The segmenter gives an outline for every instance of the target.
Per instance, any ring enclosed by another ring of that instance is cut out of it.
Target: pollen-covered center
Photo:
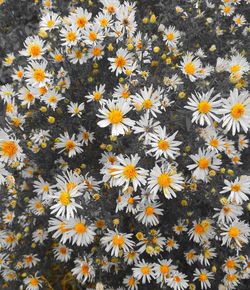
[[[234,226],[230,228],[228,233],[231,238],[235,238],[239,236],[240,232],[240,230],[236,227]]]
[[[136,167],[134,165],[130,164],[131,165],[126,165],[123,170],[123,175],[128,179],[132,179],[136,177],[138,173],[137,172]]]
[[[69,193],[68,191],[66,192],[61,192],[59,198],[60,201],[62,205],[67,206],[71,203],[70,197],[71,198]]]
[[[200,158],[200,160],[198,161],[198,165],[200,169],[207,169],[209,165],[209,159],[205,157],[204,157]]]
[[[169,147],[169,142],[166,140],[160,140],[158,143],[158,148],[161,150],[166,151]]]
[[[211,108],[211,104],[207,101],[206,100],[202,100],[198,105],[198,110],[200,113],[207,114],[209,111],[210,113]]]
[[[172,179],[168,173],[163,173],[159,175],[157,179],[159,186],[163,188],[170,187],[172,180]]]
[[[124,237],[121,235],[115,234],[113,237],[112,242],[115,246],[122,247],[124,244]]]
[[[113,109],[115,110],[110,111],[108,115],[108,118],[111,124],[117,124],[121,123],[121,122],[123,119],[123,114],[121,110]]]
[[[2,155],[7,156],[9,158],[11,158],[17,153],[18,149],[17,145],[14,141],[8,140],[10,141],[5,141],[1,143],[0,148]]]
[[[244,105],[240,103],[236,103],[233,107],[232,105],[231,112],[231,114],[233,118],[237,120],[238,119],[244,115],[245,111],[245,107]]]
[[[186,64],[184,68],[185,72],[190,75],[193,75],[195,73],[196,69],[195,65],[191,62],[190,62],[186,63]]]
[[[87,230],[87,228],[85,224],[78,222],[80,223],[76,223],[74,227],[75,231],[79,234],[82,234],[86,232]]]
[[[125,58],[121,55],[120,55],[116,57],[115,62],[116,67],[121,68],[123,68],[126,64],[127,63]]]

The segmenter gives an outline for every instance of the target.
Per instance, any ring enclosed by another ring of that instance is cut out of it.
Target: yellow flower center
[[[67,140],[65,144],[65,148],[69,151],[74,149],[75,147],[75,142],[72,140]]]
[[[50,96],[48,99],[48,102],[51,103],[56,103],[57,101],[57,97],[53,95],[54,96]]]
[[[123,175],[128,179],[132,179],[136,177],[137,175],[136,167],[134,165],[130,164],[128,165],[126,165],[123,170]]]
[[[202,272],[199,276],[199,280],[202,282],[203,282],[207,280],[207,274],[203,273]]]
[[[209,165],[209,160],[205,157],[204,157],[200,158],[200,160],[198,161],[198,165],[200,169],[207,169]]]
[[[13,141],[5,141],[1,143],[0,148],[2,155],[7,156],[9,158],[11,158],[17,153],[18,149],[17,144]]]
[[[150,272],[150,267],[148,266],[142,266],[144,267],[140,267],[142,268],[140,269],[142,274],[147,275],[149,275],[151,271]]]
[[[240,65],[236,65],[238,64],[234,65],[230,67],[230,71],[233,73],[237,73],[240,69]]]
[[[79,234],[82,234],[86,232],[87,230],[87,228],[85,224],[81,223],[76,223],[74,227],[75,231]]]
[[[166,35],[167,39],[167,40],[171,41],[174,40],[174,33],[171,32]]]
[[[123,68],[126,64],[127,63],[125,58],[121,55],[119,56],[117,56],[115,60],[115,63],[116,67],[121,68]]]
[[[101,99],[102,95],[100,92],[97,91],[93,93],[93,97],[94,101],[99,101]]]
[[[231,238],[235,238],[239,236],[240,232],[240,231],[237,227],[233,226],[230,228],[228,233]]]
[[[226,279],[230,282],[234,282],[237,281],[237,276],[234,274],[227,274],[227,275]]]
[[[106,27],[108,25],[108,21],[107,18],[103,18],[100,20],[100,24],[102,27]]]
[[[225,6],[224,8],[224,12],[225,14],[229,14],[231,10],[231,7],[229,6]]]
[[[200,224],[199,224],[195,225],[195,226],[194,230],[196,234],[200,235],[204,233],[205,231],[204,227]]]
[[[170,187],[170,186],[172,182],[172,180],[169,174],[167,173],[161,173],[158,177],[157,179],[159,186],[163,188]]]
[[[241,187],[241,186],[238,182],[237,184],[233,184],[231,187],[231,191],[238,192],[240,191]]]
[[[202,100],[198,105],[198,109],[200,113],[207,114],[211,109],[211,105],[208,101],[204,100]]]
[[[67,41],[72,42],[76,40],[76,33],[72,31],[69,31],[66,36]]]
[[[191,62],[190,62],[186,63],[186,64],[184,68],[185,72],[189,75],[193,75],[194,74],[196,69],[195,65]]]
[[[37,279],[35,278],[31,278],[30,281],[30,285],[35,286],[37,286],[39,283]]]
[[[76,21],[76,23],[79,29],[80,28],[86,27],[85,26],[88,22],[87,18],[83,16],[82,17],[78,17]]]
[[[100,56],[101,54],[101,48],[97,47],[96,47],[92,49],[92,52],[93,56]]]
[[[96,32],[92,31],[89,33],[89,38],[91,41],[95,41],[97,39],[97,35]]]
[[[130,277],[128,281],[128,285],[130,286],[134,286],[135,284],[135,278],[134,277]]]
[[[235,261],[233,260],[228,260],[226,263],[227,268],[233,269],[234,267],[235,269]]]
[[[33,72],[33,76],[35,80],[35,81],[40,82],[42,82],[45,78],[45,71],[43,69],[39,68],[40,69],[35,69]]]
[[[148,206],[147,208],[146,206],[145,213],[147,216],[152,216],[154,213],[154,208],[150,206]]]
[[[143,107],[146,109],[150,109],[152,106],[152,101],[149,99],[147,99],[143,101]]]
[[[217,148],[219,144],[219,143],[218,139],[211,139],[209,144],[214,147]]]
[[[166,151],[169,147],[169,142],[165,140],[160,140],[158,143],[158,148],[161,150]]]
[[[32,43],[34,44],[30,44],[30,46],[28,48],[28,52],[31,57],[38,57],[41,53],[41,48],[39,44]]]
[[[237,120],[238,119],[245,113],[245,107],[244,105],[240,103],[236,103],[233,107],[232,105],[231,112],[231,114],[233,118]]]
[[[47,27],[50,28],[54,26],[55,22],[55,21],[51,19],[47,21]]]
[[[34,100],[34,96],[30,93],[32,92],[27,92],[25,96],[25,99],[30,102],[32,102]]]
[[[182,280],[181,279],[179,276],[174,276],[173,280],[178,283]]]
[[[69,192],[61,192],[59,199],[62,205],[67,206],[71,203],[71,198]]]
[[[81,270],[82,274],[87,275],[89,272],[89,266],[85,264],[81,266]]]
[[[121,235],[115,234],[113,237],[112,241],[113,245],[120,247],[122,247],[124,244],[124,237]]]
[[[108,115],[108,118],[111,124],[117,124],[121,123],[121,122],[123,119],[123,114],[121,110],[113,109],[115,110],[111,110]]]
[[[81,59],[83,54],[80,50],[76,50],[75,52],[75,56],[77,59]]]
[[[165,275],[169,273],[169,266],[167,265],[161,265],[160,268],[160,272]]]
[[[64,57],[60,54],[56,54],[54,57],[55,61],[57,62],[61,62],[63,58]]]

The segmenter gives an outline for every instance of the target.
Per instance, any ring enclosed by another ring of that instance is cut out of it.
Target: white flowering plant
[[[247,52],[250,29],[248,20],[249,0],[211,1],[128,1],[112,0],[90,1],[68,1],[36,0],[32,3],[21,4],[36,12],[35,28],[14,51],[7,51],[2,61],[0,95],[2,110],[0,137],[0,176],[1,198],[0,249],[0,284],[3,289],[130,289],[246,289],[250,279],[249,222],[250,171],[248,166],[250,115],[250,98],[248,88],[249,63]],[[1,15],[10,8],[10,1],[1,1]]]

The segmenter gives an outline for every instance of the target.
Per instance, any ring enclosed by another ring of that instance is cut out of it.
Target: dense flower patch
[[[144,9],[143,2],[111,0],[91,1],[70,1],[62,7],[59,1],[34,1],[39,20],[37,32],[26,38],[17,53],[7,52],[2,63],[8,74],[9,81],[0,86],[0,97],[4,110],[3,126],[0,131],[0,175],[1,197],[0,250],[0,284],[2,288],[35,290],[42,289],[175,289],[246,289],[250,277],[249,222],[250,168],[246,158],[249,151],[250,101],[248,86],[249,64],[246,53],[250,30],[248,18],[249,0],[195,1],[161,1],[155,4],[156,12],[152,12],[146,0]]]

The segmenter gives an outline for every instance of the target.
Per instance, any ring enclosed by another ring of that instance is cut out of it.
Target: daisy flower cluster
[[[1,192],[0,253],[0,288],[36,290],[43,289],[133,290],[144,289],[217,289],[221,290],[246,289],[250,278],[249,225],[250,197],[249,145],[250,113],[250,99],[248,80],[250,66],[247,54],[250,29],[248,20],[249,0],[187,1],[161,1],[156,5],[148,1],[101,0],[97,1],[67,1],[37,0],[33,3],[39,11],[36,33],[28,36],[18,51],[7,52],[1,64],[8,75],[7,81],[0,84],[0,99],[2,110],[0,137],[0,182]]]

